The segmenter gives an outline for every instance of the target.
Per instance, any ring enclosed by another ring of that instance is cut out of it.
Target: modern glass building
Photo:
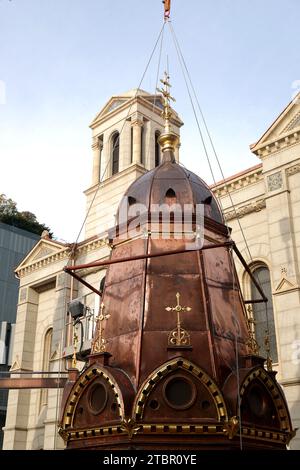
[[[3,372],[8,371],[11,364],[11,348],[17,309],[19,281],[15,276],[14,270],[25,256],[32,248],[40,238],[40,236],[29,232],[0,222],[0,372],[3,377]],[[2,448],[3,436],[2,428],[5,424],[8,390],[0,390],[0,449]]]

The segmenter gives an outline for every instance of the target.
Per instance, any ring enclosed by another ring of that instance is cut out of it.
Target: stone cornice
[[[87,243],[83,242],[83,244],[78,246],[77,250],[76,251],[76,256],[78,257],[103,247],[108,246],[108,239],[106,238],[102,238],[102,237],[95,240],[89,241]]]
[[[300,131],[291,130],[263,143],[251,151],[261,158],[263,158],[292,146],[296,145],[300,143]]]
[[[15,271],[18,277],[20,278],[39,270],[49,265],[69,258],[71,251],[71,247],[67,246],[64,250],[50,255],[40,260],[34,261],[26,265]],[[83,242],[77,247],[76,252],[76,257],[78,257],[100,248],[108,245],[108,242],[106,238],[101,237],[101,238],[90,240]]]
[[[48,265],[68,258],[70,252],[69,248],[66,248],[66,249],[57,253],[51,254],[51,255],[40,260],[34,261],[33,262],[21,267],[15,271],[17,275],[19,278],[23,277]]]
[[[129,166],[123,170],[116,174],[107,178],[103,181],[100,183],[91,187],[84,191],[84,195],[88,195],[94,192],[100,184],[101,188],[106,186],[125,176],[126,176],[134,170],[140,171],[140,172],[144,174],[148,171],[143,165],[134,163]]]
[[[300,172],[300,163],[298,164],[296,164],[290,167],[286,168],[286,172],[287,176],[291,176]]]
[[[211,188],[217,198],[226,196],[230,193],[244,188],[250,185],[254,184],[263,179],[262,170],[263,172],[262,166],[258,165],[251,170],[250,168],[248,172],[246,171],[238,175],[234,175],[224,181],[217,184]]]
[[[227,222],[228,221],[233,220],[237,218],[241,218],[245,216],[246,215],[256,212],[258,212],[266,208],[266,203],[265,199],[261,199],[252,203],[236,208],[236,210],[231,210],[225,211],[224,215]]]
[[[130,97],[126,97],[126,101],[115,109],[109,112],[102,114],[98,115],[91,124],[89,128],[94,129],[100,124],[101,124],[107,120],[112,118],[119,114],[127,108],[132,106],[134,102],[143,106],[157,115],[161,118],[161,112],[162,112],[161,108],[156,105],[154,105],[144,97],[140,95]],[[173,114],[171,118],[171,123],[172,123],[180,128],[183,124],[176,112],[173,109]],[[124,97],[120,96],[119,98],[121,99]],[[149,95],[150,97],[156,95]],[[130,115],[126,117],[130,118]]]

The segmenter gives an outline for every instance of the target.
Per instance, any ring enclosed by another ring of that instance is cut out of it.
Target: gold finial
[[[254,319],[253,314],[252,306],[250,304],[247,309],[247,314],[246,321],[247,319],[248,338],[247,343],[246,343],[249,347],[251,351],[254,355],[259,355],[259,346],[256,340],[255,335],[255,325],[256,323]]]
[[[170,120],[172,116],[172,110],[170,104],[171,99],[174,103],[176,101],[174,97],[171,96],[170,91],[171,86],[169,82],[170,77],[166,71],[165,73],[165,77],[159,81],[165,86],[161,89],[157,88],[157,91],[163,95],[164,103],[164,108],[162,113],[162,117],[164,118],[165,123],[164,128],[164,132],[159,139],[159,143],[162,147],[162,151],[170,150],[174,152],[179,142],[179,137],[171,131],[171,127]]]
[[[191,307],[184,307],[180,305],[180,293],[176,293],[177,305],[174,307],[166,307],[165,310],[168,311],[175,311],[177,314],[177,324],[175,330],[171,331],[169,335],[168,342],[170,346],[190,346],[190,335],[186,330],[182,328],[182,324],[180,316],[180,312],[189,312],[192,310]]]
[[[78,337],[76,331],[76,325],[73,325],[73,349],[72,364],[72,368],[76,368],[77,364],[77,356],[76,358],[77,351]]]
[[[270,352],[270,339],[268,330],[265,331],[265,336],[264,340],[265,348],[267,354],[266,363],[267,369],[268,371],[272,371],[273,369],[272,365],[273,366],[271,357]]]
[[[110,314],[105,314],[104,311],[105,307],[104,303],[101,303],[100,308],[100,314],[97,318],[96,329],[96,335],[94,341],[93,339],[92,352],[94,354],[106,352],[106,347],[107,341],[104,337],[103,333],[104,333],[103,321],[107,320],[110,318]]]

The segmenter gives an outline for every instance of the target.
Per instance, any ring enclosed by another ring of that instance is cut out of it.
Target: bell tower
[[[135,89],[118,96],[113,96],[99,113],[95,117],[90,126],[92,133],[93,165],[91,187],[86,190],[88,215],[85,230],[85,238],[89,238],[105,231],[114,225],[115,221],[114,215],[124,193],[131,183],[148,171],[159,165],[161,161],[161,152],[158,140],[164,129],[164,121],[162,116],[163,104],[161,95],[150,94],[140,89]],[[171,123],[173,132],[179,136],[180,128],[183,124],[177,114],[173,111]],[[179,144],[174,153],[178,162],[179,156]],[[89,212],[92,199],[93,203]]]

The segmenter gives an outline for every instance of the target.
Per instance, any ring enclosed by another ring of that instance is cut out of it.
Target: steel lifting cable
[[[233,317],[235,320],[235,326],[238,325],[238,326],[235,336],[235,353],[236,369],[237,389],[237,393],[238,401],[237,405],[238,407],[239,429],[239,440],[240,450],[243,450],[242,429],[241,405],[240,386],[240,377],[239,364],[238,341],[238,337],[239,329],[241,333],[241,326],[237,319],[236,310],[236,294],[235,296],[236,288],[236,283],[235,266],[234,264],[232,248],[229,248],[228,252],[230,260],[232,277],[233,283],[232,281],[233,303]],[[233,373],[235,371],[230,367]]]
[[[179,49],[174,37],[173,34],[172,34],[176,51],[178,56],[180,67],[181,67],[183,76],[187,89],[190,100],[194,115],[197,125],[200,136],[205,153],[206,157],[214,183],[216,184],[216,181],[214,175],[208,152],[200,125],[196,111],[193,100],[188,83],[186,77],[182,61],[181,60]],[[166,21],[169,25],[172,33],[171,24],[170,20]]]
[[[172,35],[180,64],[181,68],[185,70],[183,73],[186,84],[187,84],[185,73],[186,73],[190,83],[198,108],[208,137],[222,177],[224,181],[225,179],[224,173],[215,147],[205,118],[196,93],[195,88],[192,81],[190,72],[189,71],[181,49],[180,45],[173,27],[171,21],[168,21],[170,30]],[[241,223],[237,213],[237,210],[230,192],[226,184],[225,185],[225,190],[229,198],[236,217],[237,222],[239,226],[251,263],[253,263],[253,258]],[[206,145],[203,145],[205,151],[206,157],[209,162],[209,166],[212,173],[214,183],[216,184],[209,158]],[[195,112],[195,108],[193,104],[192,105],[193,109],[199,130],[199,122]],[[221,199],[218,198],[220,203],[223,214],[224,212]],[[257,276],[258,282],[261,288],[261,282],[259,276]],[[200,129],[200,135],[203,143],[203,135]],[[191,100],[190,90],[187,85],[188,92]],[[266,320],[268,325],[268,319],[266,314]]]
[[[202,132],[196,111],[186,77],[182,60],[181,59],[181,51],[179,47],[178,41],[175,40],[175,36],[172,34],[179,61],[190,99],[196,121],[203,146],[205,153],[209,166],[214,182],[216,183],[213,171],[208,152]],[[239,374],[239,364],[238,343],[237,332],[235,338],[235,354],[236,368],[234,371],[230,365],[229,366],[232,372],[236,372],[237,380],[238,411],[239,423],[239,439],[240,449],[242,450],[243,446],[242,441],[242,434],[241,411],[241,402],[239,390],[240,385]],[[235,272],[234,268],[233,255],[231,250],[229,254],[233,279],[232,291],[234,297],[233,312],[235,315]],[[173,33],[173,29],[169,20],[168,22],[172,33]],[[229,227],[228,229],[228,233],[230,236]],[[221,200],[220,203],[222,208]],[[233,316],[236,318],[236,315]]]
[[[163,47],[164,34],[164,30],[166,22],[164,22],[163,27],[161,38],[159,53],[159,57],[157,69],[155,86],[154,93],[154,98],[152,108],[152,112],[154,112],[157,100],[158,94],[157,96],[157,92],[159,77],[161,62],[162,53]],[[150,151],[151,133],[149,133],[148,142],[148,149],[146,157],[145,163],[146,165],[149,157]]]
[[[205,153],[214,182],[216,184],[208,152],[196,113],[190,90],[187,81],[186,74],[187,76],[195,99],[211,146],[223,179],[224,181],[225,179],[224,173],[215,147],[210,133],[201,107],[184,57],[175,32],[173,27],[170,21],[168,21],[170,29],[178,56],[179,62],[182,69],[184,78],[196,120]],[[239,432],[240,438],[240,448],[242,451],[242,434],[241,411],[241,399],[239,391],[239,369],[237,335],[235,337],[237,383],[238,393]],[[242,226],[238,216],[236,208],[228,188],[225,183],[225,189],[227,193],[234,211],[250,260],[253,262],[253,258]],[[269,324],[267,310],[267,303],[265,303],[265,307],[267,327],[268,335],[269,333]],[[231,256],[230,256],[232,267],[232,273],[234,277],[233,256],[231,251]],[[233,293],[235,288],[235,281],[233,278]],[[224,213],[221,200],[219,201],[223,212]],[[261,286],[260,280],[258,275],[259,286]],[[235,303],[235,297],[234,299],[234,305]]]
[[[113,152],[118,144],[121,135],[124,129],[126,121],[131,111],[134,101],[137,96],[144,79],[149,67],[158,44],[163,33],[165,26],[165,22],[160,31],[157,39],[148,61],[145,69],[143,73],[135,94],[131,101],[131,104],[128,110],[127,116],[124,119],[122,127],[111,152],[109,158],[102,174],[99,181],[98,186],[94,194],[80,229],[79,232],[68,259],[66,266],[68,265],[75,250],[80,236],[90,212],[99,190],[101,183],[102,183],[112,159]]]
[[[138,94],[140,88],[147,72],[161,37],[161,39],[159,65],[160,68],[161,55],[164,29],[165,27],[165,22],[164,22],[154,46],[149,59],[146,66],[135,94],[132,100],[126,117],[123,122],[118,138],[114,144],[110,157],[104,169],[103,173],[100,177],[98,185],[88,209],[74,244],[67,261],[66,266],[69,264],[71,259],[75,252],[78,241],[83,229],[94,202],[99,190],[101,182],[102,183],[108,168],[111,162],[113,152],[118,144],[120,137],[122,133],[127,119],[131,111],[134,101]],[[56,407],[56,422],[58,427],[58,409],[59,393],[57,390]],[[62,356],[59,359],[59,377],[61,373],[61,368]],[[64,308],[66,308],[66,286],[65,284],[64,301]],[[65,341],[65,334],[61,334],[61,339],[62,343]],[[60,349],[62,351],[65,344],[62,344]],[[65,323],[62,328],[65,333]],[[159,71],[158,69],[157,76],[157,83]],[[56,439],[55,441],[55,449],[56,447]],[[155,106],[155,101],[153,106]]]
[[[224,173],[214,144],[203,112],[198,99],[191,77],[178,40],[175,31],[170,21],[169,26],[175,43],[177,47],[180,57],[188,78],[196,101],[206,132],[220,171],[223,180],[225,180]],[[253,262],[253,260],[246,237],[239,218],[237,212],[236,208],[229,190],[225,183],[225,189],[229,198],[241,231],[245,245],[249,255],[251,262]],[[215,179],[213,178],[215,185],[216,185]]]

